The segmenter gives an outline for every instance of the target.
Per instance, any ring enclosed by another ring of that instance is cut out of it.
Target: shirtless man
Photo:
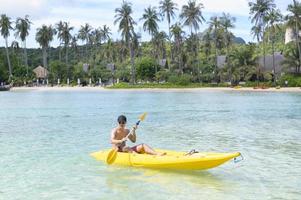
[[[126,142],[127,138],[126,137],[130,132],[130,130],[126,128],[126,124],[127,120],[125,116],[124,115],[120,115],[117,120],[118,122],[118,126],[112,130],[111,135],[111,143],[113,148],[118,148],[119,153],[120,152],[141,153],[145,153],[153,155],[164,155],[167,153],[159,153],[146,144],[141,144],[131,147],[126,146]],[[128,136],[129,141],[130,139],[134,144],[136,141],[136,135],[135,130],[137,129],[137,125],[136,124],[133,128],[132,134]]]

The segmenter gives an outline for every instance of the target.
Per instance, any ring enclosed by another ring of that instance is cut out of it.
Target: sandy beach
[[[182,91],[235,91],[239,91],[260,92],[301,92],[301,88],[297,87],[286,87],[278,89],[274,88],[262,89],[255,89],[251,87],[234,88],[220,87],[215,87],[193,88],[144,88],[122,89],[112,89],[101,87],[68,87],[62,86],[64,87],[14,87],[9,91],[156,91],[160,92],[177,91],[181,92]]]

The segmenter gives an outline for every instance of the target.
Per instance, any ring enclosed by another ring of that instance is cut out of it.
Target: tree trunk
[[[266,69],[266,58],[265,55],[266,57],[265,46],[265,30],[263,26],[263,70]],[[264,75],[263,77],[263,82],[264,80]]]
[[[297,74],[298,72],[299,74],[301,62],[301,50],[299,38],[299,30],[297,22],[296,23],[296,41],[298,49],[299,57],[299,62]]]
[[[61,63],[61,46],[60,44],[58,48],[59,52],[59,60]]]
[[[88,62],[88,42],[89,42],[87,37],[86,42],[86,47],[85,48],[86,50],[85,55],[86,53],[85,58],[86,62]]]
[[[196,30],[196,51],[195,53],[197,65],[198,71],[197,69],[199,84],[201,82],[200,75],[200,70],[199,59],[198,55],[199,51],[199,44],[198,35],[197,34],[198,34]]]
[[[171,65],[170,67],[171,63],[173,63],[173,58],[172,43],[171,39],[170,26],[170,22],[168,22],[169,37],[170,52],[171,58],[170,59],[170,63],[168,65],[169,70],[171,69]]]
[[[132,43],[132,41],[129,41],[129,47],[131,62],[131,83],[134,84],[136,83],[135,78],[135,72],[134,57],[134,50],[132,46],[133,46]]]
[[[6,36],[5,41],[6,46],[5,50],[6,48],[6,53],[7,59],[9,70],[9,83],[11,81],[12,75],[12,68],[9,55],[8,46],[8,41]]]
[[[43,67],[46,69],[48,69],[47,64],[47,54],[46,47],[42,47],[43,55]]]
[[[27,51],[26,44],[26,40],[24,40],[23,44],[24,42],[24,55],[26,70],[26,76],[28,76],[28,70],[29,72],[28,67],[28,60]]]
[[[69,71],[68,58],[68,46],[65,46],[65,55],[66,53],[65,57],[65,61],[67,68],[67,78],[71,78],[69,76]]]
[[[272,38],[272,53],[273,59],[272,57],[273,68],[274,82],[274,86],[276,86],[276,73],[275,62],[275,58],[274,51],[275,53],[274,46],[274,38]],[[272,37],[274,37],[273,35]]]

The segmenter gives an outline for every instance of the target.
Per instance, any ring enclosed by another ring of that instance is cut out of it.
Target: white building
[[[294,32],[292,28],[288,28],[286,29],[285,38],[285,44],[290,43],[288,42],[294,41],[296,37],[295,36]],[[301,31],[299,31],[299,35],[301,38]]]

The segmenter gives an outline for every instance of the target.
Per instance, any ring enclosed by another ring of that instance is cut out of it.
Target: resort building
[[[48,73],[49,73],[47,69],[41,66],[36,67],[33,71],[34,72],[38,82],[40,83],[46,81],[44,80],[48,77]]]
[[[273,65],[273,55],[270,54],[265,56],[265,61],[263,56],[258,59],[258,63],[261,70],[265,72],[268,72],[273,73],[274,68]],[[293,71],[290,69],[285,69],[282,65],[283,60],[285,59],[281,52],[276,52],[275,51],[274,56],[275,72],[277,76],[280,76],[282,72],[289,71]],[[226,61],[226,56],[224,55],[222,55],[217,57],[217,65],[219,69],[225,67]],[[265,64],[263,63],[265,62]]]
[[[291,28],[287,28],[285,34],[285,44],[286,44],[292,41],[295,41],[296,37],[296,34],[295,34],[293,29]],[[299,31],[299,35],[301,38],[301,31]]]

